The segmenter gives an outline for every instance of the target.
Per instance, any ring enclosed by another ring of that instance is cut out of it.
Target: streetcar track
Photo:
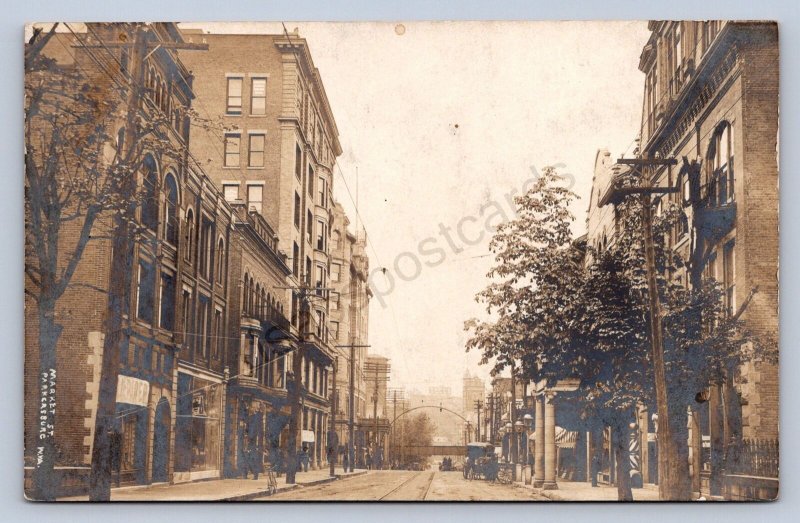
[[[413,475],[379,498],[378,497],[378,501],[382,501],[393,494],[397,492],[402,488],[414,480],[420,477],[421,473],[419,474]],[[422,499],[424,501],[427,495],[433,480],[435,472],[431,472]]]

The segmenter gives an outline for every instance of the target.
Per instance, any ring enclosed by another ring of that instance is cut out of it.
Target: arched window
[[[255,293],[254,298],[256,306],[255,307],[255,317],[259,318],[261,317],[263,304],[261,298],[261,286],[257,282],[255,289]]]
[[[727,121],[719,125],[709,146],[708,161],[710,168],[708,175],[708,197],[709,205],[714,206],[728,203],[734,201],[734,150],[733,129]]]
[[[217,265],[217,282],[222,285],[224,285],[225,277],[225,256],[224,241],[221,237],[218,242]]]
[[[143,192],[143,197],[141,213],[141,221],[143,225],[153,231],[157,231],[158,223],[158,203],[157,182],[158,178],[156,162],[151,155],[147,155],[144,161]]]
[[[268,303],[265,288],[262,287],[261,291],[260,296],[261,305],[260,316],[262,320],[267,318],[268,314]]]
[[[184,243],[185,247],[184,256],[187,261],[191,264],[193,252],[194,228],[194,218],[192,209],[188,209],[185,222],[185,239]]]
[[[178,188],[175,178],[171,172],[165,178],[164,184],[165,200],[164,209],[165,207],[164,218],[166,223],[164,230],[166,241],[171,243],[176,246],[178,242],[178,218],[177,214],[178,204]]]

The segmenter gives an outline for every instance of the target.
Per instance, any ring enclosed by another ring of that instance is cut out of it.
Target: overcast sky
[[[285,22],[288,29],[306,38],[326,89],[339,130],[343,151],[334,180],[334,193],[355,222],[355,205],[343,182],[343,175],[355,200],[358,184],[358,208],[370,240],[369,253],[372,270],[386,268],[371,277],[375,297],[371,303],[369,339],[373,352],[392,358],[392,385],[425,390],[432,385],[446,385],[459,395],[465,370],[488,378],[488,368],[479,366],[479,354],[465,352],[464,320],[484,313],[473,296],[488,283],[485,276],[493,261],[487,254],[490,227],[513,214],[504,196],[512,191],[520,192],[533,171],[558,163],[576,179],[574,189],[582,198],[575,204],[575,233],[583,234],[595,156],[598,148],[608,148],[614,158],[631,149],[641,121],[643,78],[636,65],[649,35],[645,22],[503,22],[321,23]],[[282,33],[281,23],[201,24],[209,32]]]

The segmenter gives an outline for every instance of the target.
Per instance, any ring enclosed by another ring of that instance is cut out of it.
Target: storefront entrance
[[[175,481],[186,481],[216,477],[220,477],[221,416],[223,393],[222,384],[179,372],[178,377],[178,389],[175,448]]]
[[[167,482],[169,479],[169,457],[170,415],[170,409],[168,401],[162,397],[156,408],[154,425],[152,463],[152,482]]]

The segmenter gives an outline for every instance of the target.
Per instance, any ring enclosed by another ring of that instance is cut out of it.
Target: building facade
[[[255,286],[257,297],[284,304],[290,333],[303,346],[300,436],[301,445],[307,447],[313,467],[324,465],[329,416],[328,380],[334,362],[330,334],[330,235],[333,218],[332,175],[336,157],[341,153],[336,125],[318,71],[314,65],[305,40],[296,35],[253,35],[205,34],[195,31],[188,38],[208,44],[208,52],[183,57],[197,78],[194,85],[199,113],[215,124],[193,129],[192,152],[199,157],[211,157],[206,169],[228,201],[243,205],[249,216],[275,235],[274,252],[285,253],[289,270],[283,282],[267,277],[257,282],[241,280],[236,285]],[[249,439],[256,441],[270,439],[276,445],[275,427],[267,428],[266,418],[284,419],[278,406],[285,403],[284,392],[275,390],[274,403],[240,405],[238,419],[255,419],[268,436],[260,435],[260,428]],[[280,356],[277,346],[274,353],[291,370],[296,350]],[[274,262],[269,257],[260,259],[260,273],[275,271]],[[265,345],[275,344],[265,338],[268,328],[260,328]],[[245,271],[240,277],[253,277]]]
[[[777,152],[778,116],[778,40],[776,23],[700,22],[649,22],[651,35],[641,54],[639,68],[645,75],[644,99],[639,152],[645,158],[677,159],[676,167],[663,166],[652,173],[648,185],[677,188],[677,192],[653,198],[654,213],[658,216],[670,206],[679,209],[683,217],[666,238],[667,244],[687,262],[686,268],[672,275],[677,283],[694,288],[711,278],[719,283],[724,291],[724,305],[728,315],[740,315],[749,329],[768,342],[778,340],[778,175]],[[697,405],[690,410],[688,446],[693,495],[737,499],[771,499],[777,495],[778,381],[777,366],[757,355],[740,369],[730,369],[723,383],[709,383],[706,390],[698,392]],[[618,219],[615,205],[602,206],[603,197],[619,168],[614,166],[607,151],[598,152],[587,220],[587,243],[600,251],[613,242]],[[644,482],[657,482],[655,419],[642,408],[636,421],[640,442],[637,452]]]
[[[191,87],[192,77],[171,47],[185,43],[176,24],[146,24],[143,34],[149,50],[140,72],[132,70],[128,46],[113,45],[121,41],[133,42],[137,24],[87,24],[83,32],[56,35],[42,52],[62,63],[76,68],[100,86],[110,78],[115,82],[137,83],[143,88],[139,110],[145,122],[152,122],[163,141],[160,149],[144,150],[137,178],[137,190],[142,196],[136,210],[139,233],[130,254],[132,271],[123,314],[124,333],[120,348],[115,422],[111,440],[116,484],[141,484],[181,480],[196,471],[212,477],[220,471],[221,414],[225,397],[221,394],[226,345],[221,338],[227,304],[227,262],[231,211],[204,173],[187,162],[189,131],[188,109],[194,97]],[[107,295],[111,274],[111,242],[98,222],[97,238],[90,241],[79,263],[72,284],[56,305],[63,330],[57,349],[59,383],[55,432],[60,493],[85,491],[91,462],[106,317]],[[204,400],[210,420],[201,427],[186,401],[193,401],[182,383],[195,378],[218,388],[215,396],[210,390]],[[30,392],[37,365],[36,323],[26,314],[26,391]],[[124,141],[122,117],[108,134],[117,138],[109,149],[118,150]],[[26,412],[26,457],[32,446],[32,413]],[[78,230],[65,229],[67,245],[77,237]],[[86,300],[86,288],[96,289],[95,299]]]

